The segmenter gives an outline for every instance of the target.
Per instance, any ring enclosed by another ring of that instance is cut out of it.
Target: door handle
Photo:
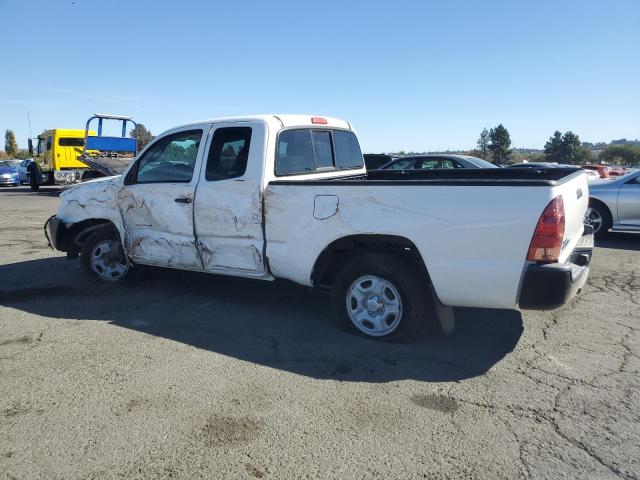
[[[181,203],[188,204],[192,203],[192,199],[188,197],[178,197],[180,198],[176,198],[173,200],[177,203]]]

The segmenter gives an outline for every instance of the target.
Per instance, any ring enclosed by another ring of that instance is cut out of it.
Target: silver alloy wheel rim
[[[116,240],[104,240],[95,245],[91,252],[91,266],[94,272],[102,279],[110,281],[117,281],[124,277],[128,271],[129,267],[119,244]]]
[[[349,319],[356,328],[366,335],[380,337],[391,333],[399,326],[402,316],[402,300],[396,287],[386,279],[373,275],[366,275],[359,278],[353,282],[347,291],[346,298],[346,306]]]
[[[602,227],[603,221],[602,217],[598,210],[591,208],[593,207],[588,207],[586,215],[587,223],[591,225],[594,229],[594,233],[597,233],[600,229]]]

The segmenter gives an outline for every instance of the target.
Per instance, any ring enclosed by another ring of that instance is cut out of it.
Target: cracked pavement
[[[83,276],[79,264],[47,249],[41,226],[57,207],[56,189],[43,188],[37,195],[23,187],[0,190],[3,213],[0,229],[0,479],[161,478],[416,478],[639,479],[640,471],[640,235],[616,234],[597,244],[588,286],[562,309],[546,312],[459,309],[455,333],[447,337],[436,336],[411,345],[393,345],[366,340],[341,331],[333,324],[329,298],[286,282],[268,283],[185,272],[153,270],[139,283],[111,286]]]

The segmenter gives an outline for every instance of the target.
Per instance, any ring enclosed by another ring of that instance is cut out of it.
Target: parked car
[[[589,186],[590,199],[587,214],[587,221],[594,227],[594,233],[598,236],[606,234],[609,230],[640,231],[640,170],[606,181],[600,181],[593,183]]]
[[[624,167],[616,166],[612,166],[608,168],[608,175],[611,177],[615,177],[625,175],[626,171]]]
[[[369,170],[379,169],[382,165],[386,164],[394,158],[390,155],[386,154],[363,154],[363,156],[366,168]]]
[[[535,169],[558,168],[565,168],[569,167],[576,168],[576,167],[570,165],[566,165],[550,162],[523,162],[521,163],[508,165],[504,168],[526,168]]]
[[[349,123],[338,119],[297,115],[263,116],[216,119],[177,127],[154,138],[121,175],[80,184],[63,191],[57,215],[49,219],[44,229],[56,249],[80,260],[85,272],[111,282],[121,281],[140,270],[139,265],[151,265],[268,280],[280,278],[331,291],[337,319],[358,334],[377,339],[408,340],[417,337],[433,323],[444,306],[547,309],[561,306],[586,282],[593,243],[592,228],[583,224],[588,202],[586,175],[574,169],[532,170],[470,168],[420,171],[366,170],[358,141]]]
[[[443,169],[470,168],[499,168],[495,165],[482,159],[475,157],[463,155],[435,154],[411,156],[397,158],[380,167],[380,169],[389,170],[420,170]]]
[[[5,160],[18,171],[20,178],[20,184],[29,184],[29,175],[28,166],[34,162],[30,159],[26,159],[24,160]]]
[[[0,185],[9,186],[16,186],[20,185],[20,176],[18,171],[16,168],[6,161],[0,161]]]
[[[586,170],[589,170],[596,171],[602,180],[610,177],[609,168],[609,167],[602,165],[591,165],[587,164],[589,165],[583,165],[582,168]]]

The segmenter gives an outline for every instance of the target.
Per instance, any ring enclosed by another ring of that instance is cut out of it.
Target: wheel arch
[[[431,283],[431,278],[423,258],[415,243],[406,237],[382,234],[355,234],[338,238],[324,248],[315,261],[311,274],[312,284],[317,287],[332,287],[334,278],[341,266],[354,257],[363,253],[376,251],[381,252],[393,253],[397,255],[415,260],[418,268],[428,283]]]
[[[58,244],[61,245],[61,250],[70,253],[78,253],[82,244],[91,233],[96,230],[102,228],[111,228],[120,235],[118,228],[111,220],[104,218],[91,218],[66,225],[64,230],[59,232]]]
[[[590,207],[593,204],[597,205],[605,209],[605,210],[609,215],[613,223],[617,217],[617,215],[613,215],[617,212],[614,212],[606,202],[596,197],[590,196],[589,199],[589,203]]]

